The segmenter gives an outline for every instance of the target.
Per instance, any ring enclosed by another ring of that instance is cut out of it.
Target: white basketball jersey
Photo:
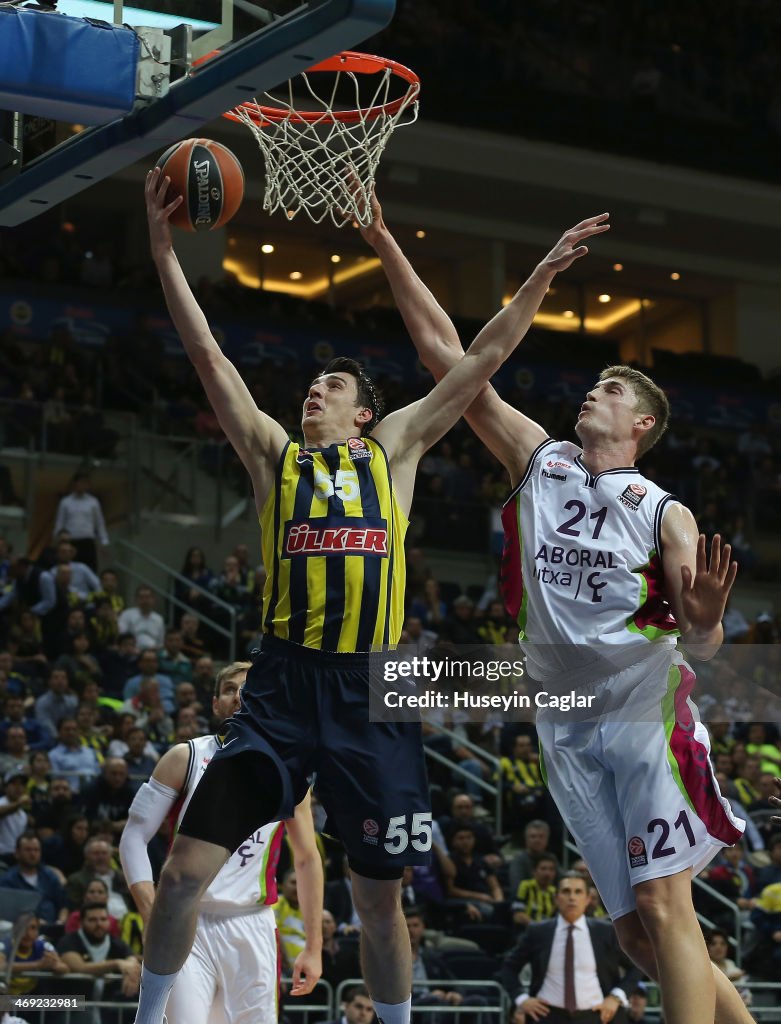
[[[277,901],[276,871],[285,829],[280,821],[263,826],[247,839],[232,855],[214,879],[201,900],[201,912],[214,914],[234,913],[254,907],[271,906]],[[176,823],[178,828],[193,794],[218,746],[216,737],[209,735],[189,740],[190,758],[183,794],[183,801],[179,809]]]
[[[563,672],[577,674],[592,661],[621,666],[637,645],[664,644],[673,647],[679,631],[664,592],[660,534],[662,518],[673,497],[640,474],[635,467],[609,470],[593,476],[582,463],[582,450],[572,443],[548,439],[536,448],[523,479],[505,503],[502,515],[505,537],[501,587],[509,613],[516,617],[534,677],[543,681]]]

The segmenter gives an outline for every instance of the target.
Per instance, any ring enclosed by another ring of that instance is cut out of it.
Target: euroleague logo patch
[[[630,868],[636,868],[648,864],[648,859],[644,840],[638,836],[634,836],[629,839],[627,846],[628,851]]]
[[[362,438],[356,437],[351,437],[347,439],[348,452],[350,460],[372,459],[372,453],[368,445]]]
[[[379,824],[373,819],[365,819],[363,823],[363,842],[372,845],[378,845]]]
[[[641,484],[632,483],[628,485],[618,497],[618,501],[631,510],[636,511],[640,504],[647,494],[647,488]]]

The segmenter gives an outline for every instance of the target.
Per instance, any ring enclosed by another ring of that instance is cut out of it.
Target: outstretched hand
[[[171,215],[183,202],[183,196],[179,196],[167,203],[167,193],[170,178],[162,175],[159,167],[155,167],[147,173],[145,188],[145,198],[150,237],[150,243],[153,255],[158,252],[172,248],[172,243],[169,219]]]
[[[694,575],[686,564],[681,564],[681,606],[687,622],[695,630],[705,634],[716,628],[722,620],[727,600],[737,573],[738,565],[731,557],[731,547],[728,543],[722,547],[720,535],[715,535],[711,541],[710,562],[707,555],[705,535],[699,534]]]
[[[321,976],[322,968],[320,956],[305,948],[297,956],[293,966],[292,977],[292,985],[290,991],[291,996],[302,996],[310,993]]]
[[[587,246],[580,243],[591,237],[608,231],[611,227],[608,222],[609,212],[582,221],[566,232],[542,262],[544,268],[557,273],[567,269],[577,259],[587,254],[589,250]]]

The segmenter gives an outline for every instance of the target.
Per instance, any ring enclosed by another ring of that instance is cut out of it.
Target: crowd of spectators
[[[171,744],[213,730],[210,711],[219,636],[206,630],[200,617],[214,613],[210,598],[236,592],[237,606],[252,612],[237,652],[243,657],[256,643],[263,576],[243,544],[212,562],[209,551],[192,546],[182,554],[182,572],[170,587],[192,609],[175,620],[175,607],[158,609],[156,592],[144,585],[126,597],[119,575],[108,567],[96,575],[74,559],[73,544],[61,533],[40,564],[14,554],[0,537],[0,586],[3,604],[0,622],[0,887],[41,893],[36,917],[17,955],[13,985],[45,984],[23,973],[31,968],[52,975],[58,992],[66,971],[104,978],[112,999],[134,998],[143,930],[118,864],[116,850],[135,791]],[[556,886],[565,868],[563,825],[543,783],[534,724],[489,717],[481,722],[451,710],[427,713],[423,741],[436,757],[430,764],[435,856],[431,867],[406,869],[402,895],[416,961],[416,976],[439,984],[416,987],[416,1005],[458,1005],[478,1012],[491,992],[458,990],[465,955],[479,978],[490,980],[529,925],[556,915]],[[714,770],[735,811],[750,821],[743,843],[720,854],[706,872],[708,882],[730,905],[698,890],[698,907],[718,928],[709,940],[714,960],[738,980],[770,978],[777,971],[781,878],[781,836],[771,828],[767,800],[781,767],[779,682],[781,678],[781,622],[764,613],[751,623],[732,605],[725,618],[729,654],[701,672],[699,701],[711,734]],[[411,545],[407,552],[409,591],[401,641],[416,654],[447,658],[457,644],[516,652],[517,629],[506,615],[493,578],[468,592],[433,575],[424,549]],[[325,978],[333,984],[358,976],[357,941],[360,925],[352,904],[349,873],[336,845],[323,838],[327,875],[324,923],[326,939]],[[279,925],[288,966],[303,936],[294,872],[288,862],[280,879]],[[589,915],[606,915],[585,864],[576,860],[571,866],[587,881]],[[41,576],[54,579],[54,606],[41,610]],[[152,842],[152,861],[158,871],[168,842],[162,834]],[[738,936],[749,953],[737,964],[731,944]],[[630,994],[640,1003],[646,994],[638,988]],[[322,827],[322,810],[315,805],[316,822]]]

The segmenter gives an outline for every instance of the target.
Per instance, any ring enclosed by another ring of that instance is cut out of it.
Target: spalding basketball
[[[241,164],[231,151],[219,143],[206,139],[187,139],[172,146],[162,154],[157,163],[163,175],[170,177],[167,197],[169,201],[182,194],[185,200],[171,215],[170,224],[188,231],[208,231],[220,228],[232,218],[241,204],[244,193],[244,174]]]

